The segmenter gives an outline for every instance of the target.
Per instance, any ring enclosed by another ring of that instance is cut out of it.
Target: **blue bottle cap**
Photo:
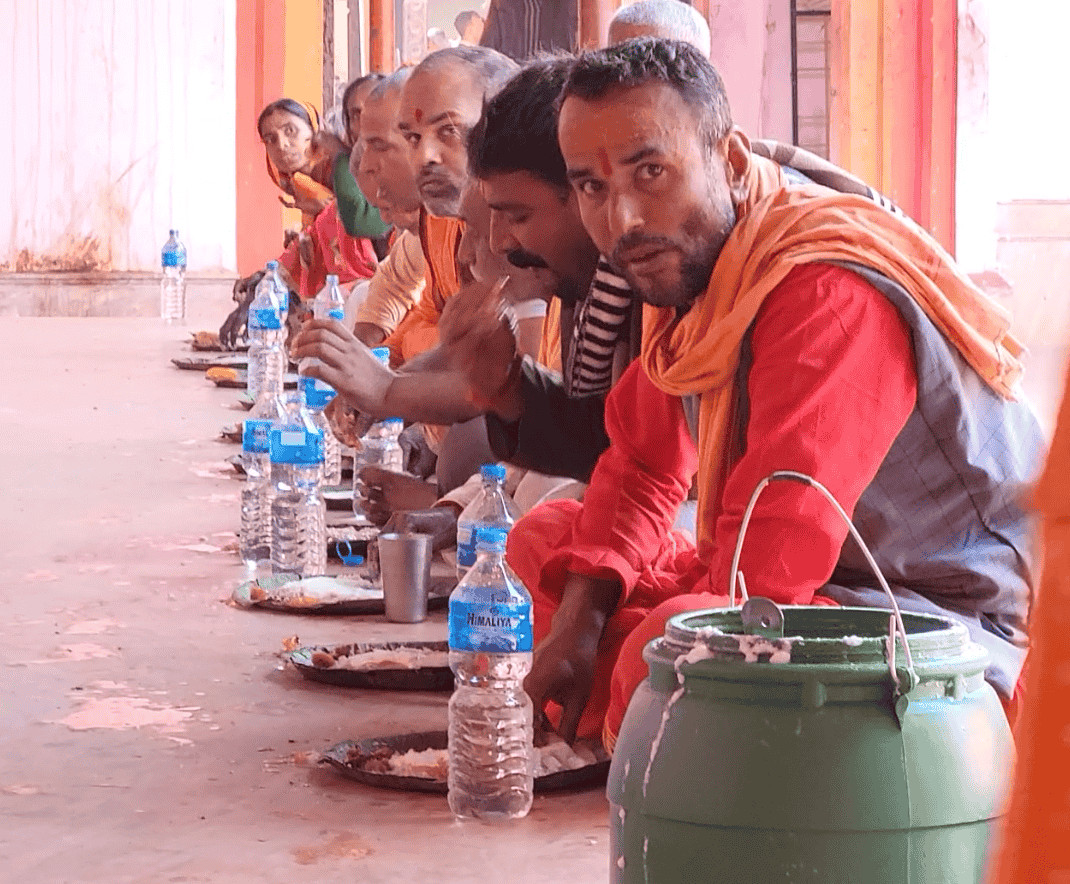
[[[269,260],[265,266],[267,270],[272,271],[276,270],[278,267],[278,262],[275,260]]]
[[[390,350],[386,347],[377,347],[372,349],[373,354],[383,365],[389,365],[390,355]]]
[[[505,481],[506,471],[503,465],[496,463],[482,465],[480,469],[481,477],[486,480],[495,480],[501,482]]]

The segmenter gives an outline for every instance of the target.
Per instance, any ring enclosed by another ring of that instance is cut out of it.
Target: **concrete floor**
[[[0,880],[38,882],[211,882],[604,881],[608,872],[608,821],[601,790],[538,797],[528,819],[504,826],[454,822],[442,797],[392,793],[348,782],[308,761],[338,740],[444,726],[446,697],[427,694],[393,695],[312,685],[280,665],[281,641],[294,633],[310,644],[392,637],[445,637],[443,614],[415,627],[386,624],[381,617],[315,619],[235,609],[224,602],[243,573],[228,545],[235,541],[239,485],[223,462],[237,447],[214,440],[221,426],[240,420],[233,391],[219,390],[194,373],[175,370],[168,360],[183,350],[186,331],[149,319],[0,317],[0,415],[4,428],[0,443],[0,606]]]

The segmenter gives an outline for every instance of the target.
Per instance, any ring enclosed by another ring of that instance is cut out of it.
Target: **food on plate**
[[[426,668],[449,667],[448,651],[417,647],[375,648],[364,651],[352,650],[352,646],[335,647],[331,652],[321,651],[314,652],[311,657],[312,665],[318,668],[329,668],[359,671],[374,670],[421,669]]]
[[[331,654],[321,651],[316,651],[311,656],[311,662],[314,667],[327,669],[335,666],[336,660]]]
[[[338,542],[349,541],[350,543],[371,540],[378,536],[379,528],[372,526],[366,526],[360,527],[348,525],[328,525],[326,530],[328,542]]]
[[[409,750],[405,752],[397,752],[387,747],[381,747],[370,753],[364,753],[355,745],[349,751],[347,762],[367,772],[428,779],[444,782],[448,779],[448,749]],[[559,737],[541,747],[535,747],[535,777],[539,778],[564,771],[575,770],[608,760],[608,756],[600,744],[583,742],[570,745]]]
[[[218,333],[206,331],[191,332],[191,346],[194,350],[213,351],[222,349]]]
[[[546,745],[536,748],[537,763],[535,776],[544,776],[566,770],[575,770],[596,763],[600,760],[592,746],[581,742],[571,745],[559,737],[551,739]]]
[[[207,369],[205,377],[213,382],[226,381],[235,381],[239,378],[236,369],[223,366],[214,366]]]
[[[256,582],[252,583],[249,588],[249,599],[254,602],[271,601],[294,607],[309,607],[327,604],[375,599],[382,599],[382,588],[365,582],[359,583],[341,580],[327,575],[309,578],[297,579],[275,586],[270,584],[266,586]]]

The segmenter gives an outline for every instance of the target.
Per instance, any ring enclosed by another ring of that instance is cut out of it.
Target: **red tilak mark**
[[[416,109],[414,112],[414,116],[417,123],[421,122],[423,115],[422,109]]]
[[[612,169],[607,152],[604,148],[599,148],[598,152],[602,170],[604,177],[609,177],[611,173]]]

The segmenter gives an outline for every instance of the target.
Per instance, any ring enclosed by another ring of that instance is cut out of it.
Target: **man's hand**
[[[359,471],[358,477],[364,504],[362,508],[365,515],[374,525],[385,525],[396,512],[430,508],[438,498],[438,488],[414,476],[385,469],[375,466],[368,466]]]
[[[374,422],[374,418],[361,412],[351,404],[342,396],[335,396],[327,406],[324,412],[330,424],[332,431],[342,444],[351,448],[360,449],[362,444],[361,440]]]
[[[403,467],[405,471],[422,479],[428,479],[433,476],[437,463],[437,456],[428,443],[422,424],[414,422],[404,429],[400,435],[398,441],[403,453]]]
[[[227,317],[219,330],[220,344],[225,349],[234,349],[239,341],[246,336],[246,332],[249,307],[255,295],[255,289],[264,276],[264,271],[260,270],[235,282],[232,291],[232,298],[238,305]]]
[[[311,357],[316,360],[305,367],[304,372],[329,384],[354,407],[365,413],[378,418],[387,416],[384,411],[386,397],[394,376],[390,368],[381,364],[371,351],[340,323],[334,320],[310,319],[292,343],[291,354],[295,361]]]
[[[307,303],[303,302],[297,292],[291,289],[288,293],[288,302],[286,316],[286,348],[289,353],[296,337],[300,332],[307,318],[312,316],[312,307],[311,302]]]
[[[395,512],[382,528],[382,533],[418,533],[432,535],[432,550],[442,549],[456,544],[457,518],[457,509],[443,506],[413,511]]]
[[[517,419],[521,409],[519,390],[519,363],[521,359],[515,328],[515,319],[501,295],[508,280],[507,276],[490,289],[476,282],[471,283],[445,304],[439,323],[441,347],[451,367],[465,376],[470,399],[478,406],[497,413],[507,420]]]
[[[591,691],[599,643],[607,620],[619,599],[621,588],[617,579],[606,580],[570,574],[563,589],[561,603],[553,617],[549,633],[534,650],[532,669],[523,684],[533,703],[537,729],[549,730],[543,710],[546,701],[554,701],[562,707],[562,716],[556,732],[569,743],[575,740],[577,728]]]

